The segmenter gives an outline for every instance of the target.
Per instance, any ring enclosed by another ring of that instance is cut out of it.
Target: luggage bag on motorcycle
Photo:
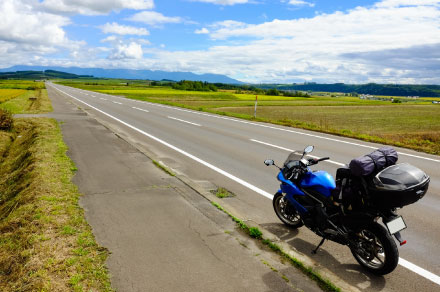
[[[398,159],[398,155],[396,151],[391,147],[387,146],[376,150],[369,154],[352,160],[349,165],[352,174],[356,176],[362,177],[372,175],[391,165],[394,165]]]
[[[428,189],[430,178],[421,170],[407,163],[403,163],[390,166],[379,172],[370,182],[368,186],[368,192],[372,204],[382,208],[389,208],[402,207],[414,203],[423,197],[426,193]]]

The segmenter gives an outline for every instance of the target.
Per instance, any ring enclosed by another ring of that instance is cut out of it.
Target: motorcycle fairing
[[[277,192],[281,193],[285,193],[286,198],[295,208],[300,214],[305,214],[309,211],[297,201],[295,200],[293,196],[295,195],[300,196],[305,196],[305,194],[289,180],[285,179],[282,173],[283,172],[279,172],[278,177],[277,175],[278,180],[282,182],[281,187],[281,189]]]
[[[300,183],[301,188],[312,188],[327,198],[331,196],[331,191],[336,188],[335,180],[330,174],[324,171],[318,171],[314,172],[309,172],[305,174]]]

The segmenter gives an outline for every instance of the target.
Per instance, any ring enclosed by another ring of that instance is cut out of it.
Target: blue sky
[[[375,82],[384,83],[419,83],[440,84],[440,0],[319,1],[313,0],[109,0],[2,0],[0,4],[0,18],[6,21],[0,28],[0,68],[16,65],[42,65],[140,69],[224,74],[246,82],[274,82],[285,83],[310,81],[330,83],[334,82],[357,83]]]

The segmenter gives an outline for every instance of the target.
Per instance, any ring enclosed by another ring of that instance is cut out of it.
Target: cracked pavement
[[[169,175],[156,167],[149,158],[94,119],[88,116],[68,99],[52,89],[47,90],[53,104],[55,117],[61,122],[64,139],[69,148],[68,154],[75,163],[78,170],[74,182],[84,195],[80,202],[85,211],[86,218],[90,225],[99,244],[109,249],[110,253],[107,263],[111,276],[112,287],[119,291],[276,291],[321,291],[315,283],[291,266],[281,263],[276,255],[261,250],[253,240],[236,230],[236,226],[229,217],[212,206],[207,200],[176,178]],[[273,271],[264,261],[268,263],[282,273]]]

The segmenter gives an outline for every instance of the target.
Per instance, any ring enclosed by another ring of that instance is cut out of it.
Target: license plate
[[[387,227],[390,234],[394,234],[406,228],[408,228],[407,227],[402,217],[400,216],[385,224]]]

